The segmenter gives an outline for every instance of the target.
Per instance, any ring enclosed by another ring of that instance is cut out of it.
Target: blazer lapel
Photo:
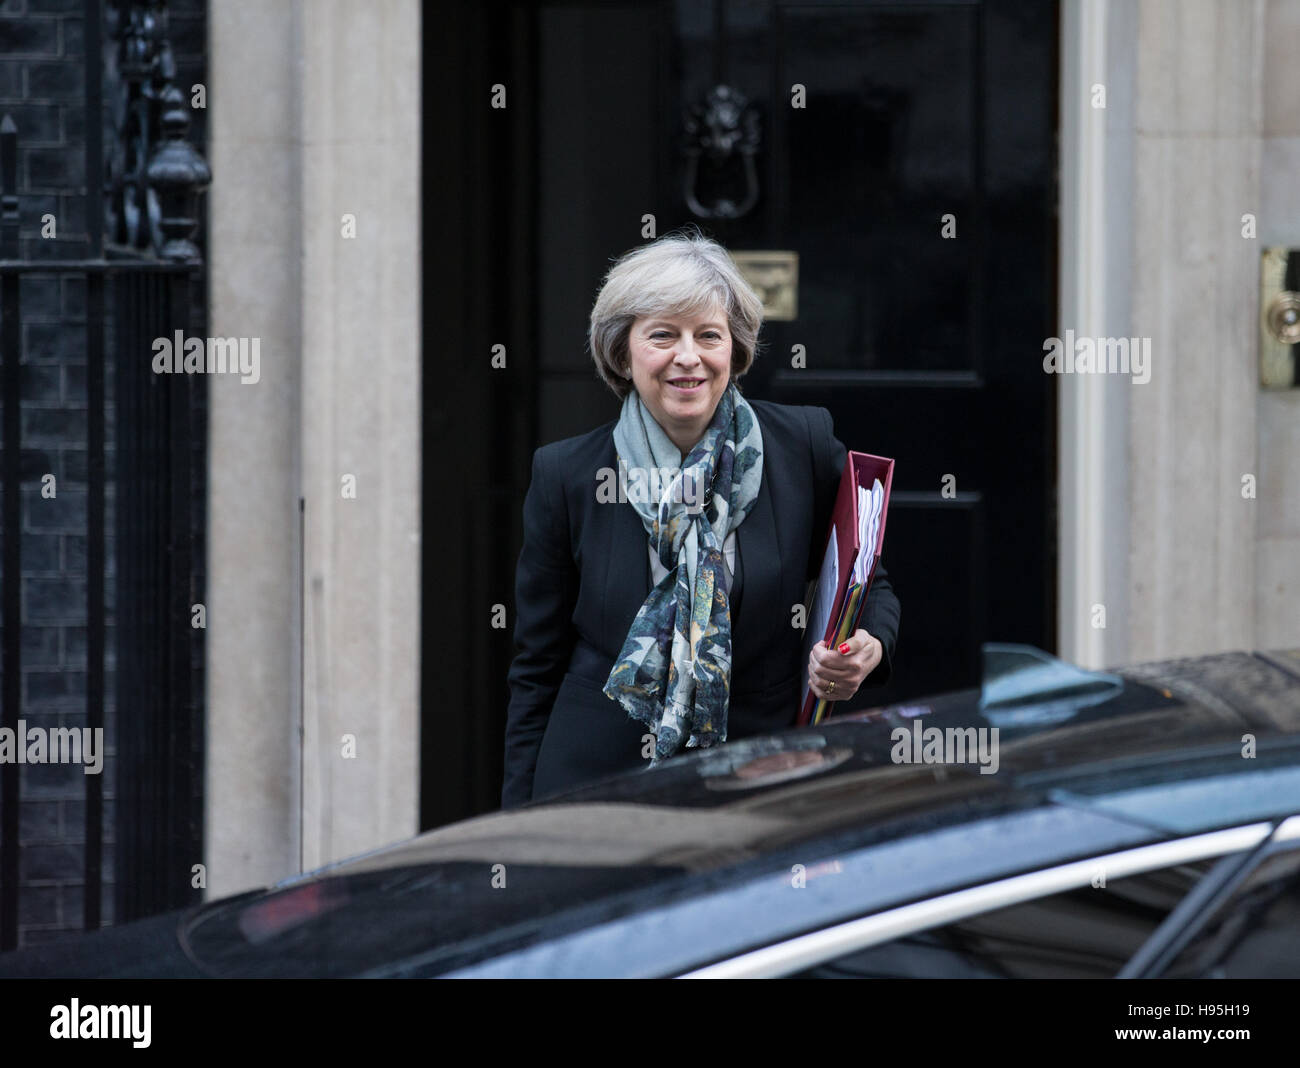
[[[611,504],[595,505],[607,528],[605,543],[606,574],[602,589],[608,591],[604,600],[602,634],[609,644],[609,655],[617,657],[638,610],[645,601],[651,589],[647,533],[632,503],[624,501]]]
[[[780,548],[770,485],[782,466],[765,440],[763,476],[754,509],[737,528],[737,552],[743,559],[743,581],[739,609],[732,617],[733,673],[733,689],[741,667],[746,665],[760,647],[764,630],[771,626],[770,613],[779,609],[775,602],[780,590]]]

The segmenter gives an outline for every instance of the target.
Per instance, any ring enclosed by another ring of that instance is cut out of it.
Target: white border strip
[[[1289,841],[1300,837],[1300,816],[1292,816],[1282,822],[1272,837],[1272,841]]]
[[[1099,871],[1111,880],[1156,868],[1252,848],[1268,837],[1273,825],[1263,822],[1110,854],[1018,876],[911,904],[807,934],[681,975],[679,978],[739,979],[746,978],[778,978],[848,953],[969,916],[1090,884]],[[1289,827],[1291,835],[1300,835],[1300,817],[1292,817],[1278,831]]]
[[[1061,15],[1059,275],[1058,331],[1073,329],[1080,334],[1098,334],[1106,313],[1106,111],[1090,107],[1091,85],[1106,81],[1108,0],[1065,0]],[[1103,384],[1089,375],[1060,375],[1058,385],[1058,651],[1064,659],[1091,669],[1106,665],[1105,631],[1090,625],[1091,605],[1104,601],[1106,516],[1104,507],[1105,403]]]

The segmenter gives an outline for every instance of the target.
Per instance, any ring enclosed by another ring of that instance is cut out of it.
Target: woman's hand
[[[829,649],[824,641],[820,641],[811,649],[808,668],[810,689],[817,697],[835,701],[851,698],[865,679],[881,662],[883,651],[880,641],[863,629],[860,629],[837,649]]]

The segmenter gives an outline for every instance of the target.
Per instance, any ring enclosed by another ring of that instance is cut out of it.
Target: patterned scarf
[[[650,592],[635,618],[603,691],[657,736],[652,765],[686,747],[707,747],[726,741],[732,652],[730,611],[722,543],[754,507],[762,478],[763,442],[755,414],[732,381],[721,398],[707,432],[684,459],[634,390],[626,397],[613,434],[624,487],[637,478],[658,493],[628,493],[667,574]]]

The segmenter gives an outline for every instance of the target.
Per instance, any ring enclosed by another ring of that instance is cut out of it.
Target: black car
[[[262,890],[0,958],[2,976],[727,977],[1300,977],[1300,652],[1222,654],[1101,673],[1078,670],[1025,647],[990,646],[982,688],[865,712],[685,756],[520,808],[464,821]]]

